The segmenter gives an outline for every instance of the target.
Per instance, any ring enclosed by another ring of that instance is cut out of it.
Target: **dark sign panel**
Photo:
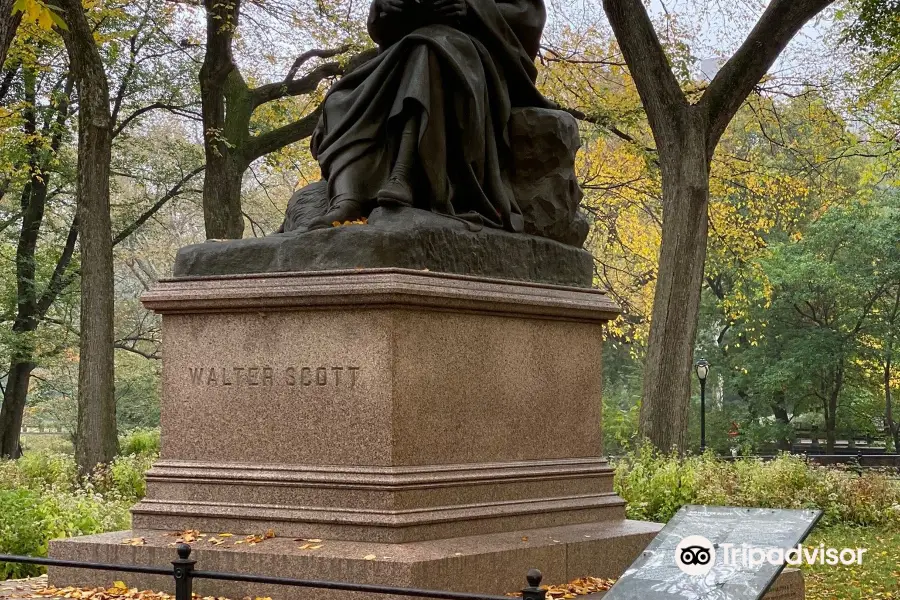
[[[679,511],[607,594],[603,600],[757,600],[763,597],[786,564],[799,564],[799,560],[819,562],[832,559],[822,547],[799,547],[821,516],[821,511],[697,506],[685,506]]]

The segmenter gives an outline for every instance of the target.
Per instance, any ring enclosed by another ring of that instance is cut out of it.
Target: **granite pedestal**
[[[165,279],[142,299],[149,308],[163,315],[162,456],[149,473],[147,498],[133,508],[133,531],[52,542],[51,556],[118,563],[168,565],[174,555],[175,530],[198,530],[209,535],[193,545],[200,569],[499,593],[521,589],[528,567],[542,568],[548,583],[589,575],[614,578],[639,554],[660,526],[625,520],[624,503],[612,490],[613,473],[601,451],[601,353],[603,324],[617,314],[617,307],[599,291],[397,269],[364,269],[346,271]],[[266,590],[231,584],[197,582],[200,594],[319,598],[330,593],[312,590]],[[51,568],[52,584],[101,584],[124,576]],[[130,587],[170,586],[168,581],[132,576],[125,579]],[[277,536],[252,545],[236,541],[269,531]],[[141,546],[124,545],[124,539],[145,538]],[[296,538],[323,540],[308,545]]]

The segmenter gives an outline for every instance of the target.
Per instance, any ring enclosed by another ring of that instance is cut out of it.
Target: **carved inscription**
[[[357,385],[360,374],[360,366],[290,366],[283,368],[268,366],[199,367],[187,367],[190,383],[196,386],[213,387],[211,386],[258,387],[284,386],[289,387],[333,387],[347,389],[353,389]]]

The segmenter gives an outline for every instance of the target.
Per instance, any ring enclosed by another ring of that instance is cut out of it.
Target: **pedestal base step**
[[[546,583],[563,583],[587,575],[604,578],[617,578],[662,528],[658,524],[623,520],[401,544],[335,541],[323,540],[320,548],[301,550],[304,542],[280,536],[252,545],[234,543],[242,538],[235,536],[216,546],[207,540],[220,532],[211,532],[192,546],[198,570],[374,584],[491,594],[517,591],[525,585],[525,574],[529,568],[540,568]],[[169,567],[176,556],[174,545],[177,536],[164,531],[134,530],[53,541],[50,546],[51,558],[118,564]],[[194,590],[202,596],[249,597],[269,597],[278,600],[389,600],[381,595],[221,581],[195,580]],[[58,587],[73,585],[81,587],[109,586],[118,579],[130,587],[171,591],[173,578],[53,567],[49,570],[50,583]],[[125,545],[123,540],[145,538],[142,546]]]

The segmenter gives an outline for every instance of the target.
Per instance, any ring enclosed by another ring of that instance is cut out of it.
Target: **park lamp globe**
[[[695,367],[696,373],[698,378],[701,382],[705,382],[709,371],[709,365],[708,361],[704,359],[701,359],[696,362]]]

